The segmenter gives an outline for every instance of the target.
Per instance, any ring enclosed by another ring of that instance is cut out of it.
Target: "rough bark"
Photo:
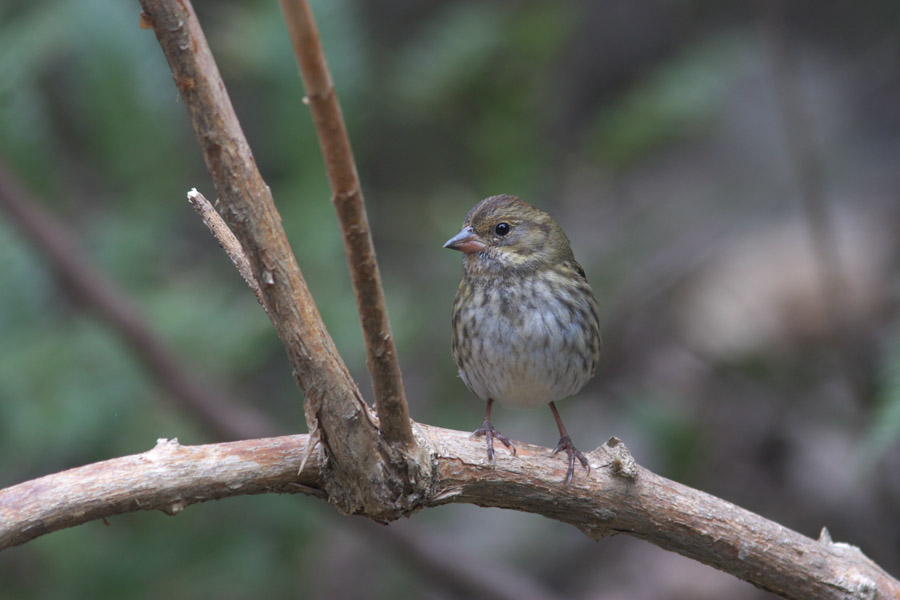
[[[635,536],[735,575],[775,594],[795,599],[867,599],[900,597],[900,584],[851,545],[832,542],[826,535],[816,541],[718,498],[666,479],[636,465],[623,444],[615,439],[587,455],[592,467],[590,478],[581,472],[565,487],[566,462],[545,448],[518,442],[518,456],[498,454],[495,466],[486,463],[483,441],[465,433],[417,424],[413,429],[419,444],[428,449],[433,481],[428,494],[415,500],[420,509],[455,502],[535,513],[573,525],[595,540],[619,533]],[[280,492],[327,497],[327,476],[321,451],[314,451],[299,476],[296,469],[311,442],[308,435],[298,435],[203,446],[181,446],[175,441],[160,440],[156,448],[144,454],[115,459],[48,476],[0,490],[0,548],[20,544],[51,531],[118,514],[140,510],[158,510],[175,515],[191,504],[236,495]]]

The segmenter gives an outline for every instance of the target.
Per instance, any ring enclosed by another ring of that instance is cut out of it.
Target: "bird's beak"
[[[448,240],[443,247],[460,251],[464,253],[470,253],[481,252],[486,249],[486,245],[477,235],[471,225],[463,228],[460,232]]]

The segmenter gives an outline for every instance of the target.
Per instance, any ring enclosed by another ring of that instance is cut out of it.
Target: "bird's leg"
[[[487,444],[487,452],[490,463],[494,464],[494,458],[493,439],[495,438],[502,442],[515,456],[516,454],[516,447],[510,439],[500,433],[491,425],[490,420],[491,410],[494,400],[490,398],[487,401],[485,418],[482,427],[473,432],[473,436],[485,436]]]
[[[571,482],[574,472],[575,459],[577,458],[585,468],[590,476],[590,467],[587,459],[573,444],[562,422],[554,402],[550,402],[549,405],[557,424],[561,436],[558,444],[556,448],[553,452],[554,455],[563,450],[567,453],[569,466],[566,481],[566,487]]]

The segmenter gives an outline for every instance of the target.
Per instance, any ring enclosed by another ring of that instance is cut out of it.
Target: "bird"
[[[467,213],[461,230],[443,245],[463,253],[462,274],[452,308],[452,355],[461,379],[472,393],[487,402],[483,425],[472,434],[486,437],[488,461],[494,464],[494,438],[516,455],[515,443],[495,429],[489,420],[494,402],[510,408],[531,409],[549,405],[561,436],[553,455],[564,451],[568,456],[567,486],[572,482],[576,458],[590,475],[588,459],[573,445],[554,403],[579,392],[596,373],[601,344],[598,302],[580,264],[576,261],[569,240],[561,226],[549,214],[512,195],[494,195],[479,202]]]

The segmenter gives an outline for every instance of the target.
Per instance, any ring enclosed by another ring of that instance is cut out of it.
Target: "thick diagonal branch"
[[[294,375],[307,400],[305,407],[308,426],[317,434],[328,454],[326,485],[330,501],[344,512],[363,512],[386,521],[410,510],[410,488],[419,484],[419,465],[385,444],[376,422],[328,334],[292,252],[268,186],[263,181],[226,92],[225,87],[189,0],[141,0],[143,25],[152,26],[168,62],[188,113],[218,194],[221,213],[249,259],[255,279],[260,284],[268,314],[287,351]]]
[[[348,135],[336,93],[324,55],[313,16],[306,0],[281,0],[282,7],[307,94],[306,98],[311,108],[332,190],[334,204],[337,211],[367,351],[367,363],[372,378],[376,408],[385,440],[410,446],[414,444],[399,364],[394,344],[372,238],[370,232],[360,183]]]

